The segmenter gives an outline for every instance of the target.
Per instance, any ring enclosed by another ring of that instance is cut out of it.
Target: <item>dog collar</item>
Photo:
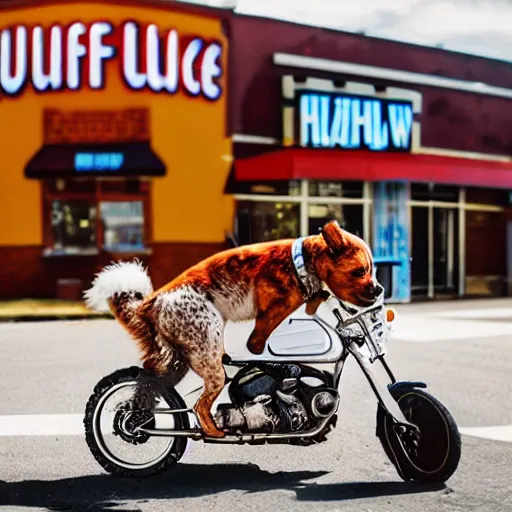
[[[299,237],[293,242],[291,251],[292,253],[292,260],[299,279],[305,290],[306,299],[308,299],[314,294],[318,292],[321,288],[321,284],[317,277],[309,272],[306,267],[303,254],[303,245],[304,237]]]
[[[303,253],[303,244],[304,238],[300,237],[295,240],[292,245],[292,258],[294,265],[296,271],[301,281],[308,277],[308,273],[305,264]]]

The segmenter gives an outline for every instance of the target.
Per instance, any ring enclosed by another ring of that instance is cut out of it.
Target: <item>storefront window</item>
[[[125,252],[144,248],[144,226],[143,201],[105,201],[100,203],[100,210],[103,229],[103,235],[104,249],[113,252]]]
[[[88,254],[104,251],[115,253],[146,251],[148,247],[148,221],[144,213],[148,211],[149,193],[149,184],[131,180],[60,180],[43,183],[45,214],[44,239],[46,248],[45,255],[77,254]]]
[[[308,230],[309,234],[317,234],[322,226],[326,223],[332,220],[337,220],[342,228],[358,236],[363,236],[363,204],[315,204],[308,204],[308,215],[309,219]]]
[[[509,206],[510,202],[510,194],[508,190],[470,187],[466,187],[466,203],[481,204],[496,206]]]
[[[363,182],[359,181],[346,181],[342,182],[338,181],[321,181],[313,180],[309,182],[309,195],[313,197],[329,197],[352,198],[363,198]]]
[[[249,201],[239,201],[237,211],[237,227],[238,243],[242,245],[285,238],[294,238],[299,236],[300,232],[300,204],[291,202],[275,202]]]
[[[230,188],[229,192],[235,194],[246,194],[265,195],[298,196],[301,194],[301,184],[300,180],[285,180],[281,181],[255,182],[235,182]]]
[[[71,248],[89,248],[96,246],[95,227],[96,208],[86,200],[70,200],[66,201],[54,200],[51,203],[51,224],[54,241],[54,245],[56,249]]]
[[[247,244],[285,238],[295,238],[305,234],[317,234],[322,227],[331,220],[336,220],[346,230],[360,237],[364,236],[363,209],[368,207],[363,200],[363,182],[353,181],[309,181],[304,188],[302,180],[272,183],[274,193],[294,195],[290,200],[279,200],[285,198],[277,198],[273,202],[270,197],[260,200],[257,193],[239,195],[237,205],[235,237],[238,244]],[[300,191],[309,189],[308,196],[303,195]],[[260,188],[259,193],[265,193]],[[267,189],[267,195],[271,195]]]
[[[435,201],[458,202],[459,198],[459,187],[457,186],[433,184],[434,183],[411,183],[410,188],[410,195],[412,200],[423,201],[428,201],[430,200]]]

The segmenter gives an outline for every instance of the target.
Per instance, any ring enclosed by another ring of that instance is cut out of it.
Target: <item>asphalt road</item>
[[[49,510],[150,512],[175,511],[328,511],[403,512],[456,511],[503,512],[512,510],[512,300],[460,302],[400,306],[395,338],[390,344],[388,361],[399,379],[424,380],[432,393],[448,407],[463,432],[462,458],[458,470],[444,486],[419,486],[402,483],[385,456],[374,433],[376,399],[354,362],[348,364],[343,377],[338,425],[326,443],[310,447],[265,446],[259,447],[204,445],[192,441],[180,465],[157,477],[139,481],[116,478],[105,474],[89,452],[79,427],[84,407],[96,381],[113,370],[137,363],[137,352],[130,338],[111,320],[0,324],[0,509],[12,512]]]

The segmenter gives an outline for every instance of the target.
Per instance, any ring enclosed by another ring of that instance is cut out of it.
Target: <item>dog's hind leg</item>
[[[189,362],[192,370],[200,376],[204,381],[204,388],[203,392],[196,403],[194,409],[203,430],[208,437],[222,437],[226,434],[217,428],[212,418],[211,411],[214,402],[223,390],[225,383],[225,373],[222,361],[222,353],[221,351],[213,358],[206,358],[202,355],[194,352],[190,353],[189,358]]]
[[[165,293],[155,302],[155,306],[158,310],[158,330],[177,345],[178,350],[188,365],[204,382],[204,390],[194,407],[199,421],[206,435],[214,437],[221,437],[225,434],[216,427],[211,412],[212,405],[221,392],[225,384],[225,375],[222,357],[224,352],[223,341],[224,328],[225,324],[222,315],[212,302],[207,299],[203,293],[192,288],[185,287]]]
[[[199,313],[190,329],[190,340],[181,344],[184,348],[189,366],[204,382],[204,390],[193,408],[206,435],[212,437],[223,437],[224,433],[216,427],[211,412],[212,405],[224,388],[225,382],[225,372],[222,360],[224,349],[223,341],[224,321],[221,315],[213,305],[207,302],[199,309],[204,316],[202,319]]]

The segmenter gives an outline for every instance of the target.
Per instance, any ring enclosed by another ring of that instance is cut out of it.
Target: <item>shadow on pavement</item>
[[[341,501],[377,497],[424,493],[427,492],[434,492],[447,489],[444,484],[425,484],[398,482],[344,482],[346,483],[333,484],[315,485],[295,489],[298,501]]]
[[[302,471],[269,473],[252,464],[181,464],[161,475],[141,480],[114,477],[106,474],[86,476],[49,481],[41,480],[31,480],[16,482],[8,482],[0,481],[0,506],[39,507],[45,510],[55,510],[78,512],[104,512],[108,511],[139,512],[137,507],[131,504],[122,509],[123,502],[141,502],[168,499],[195,498],[232,490],[241,490],[249,493],[273,490],[290,490],[295,492],[299,501],[324,501],[345,500],[441,490],[445,486],[420,486],[403,483],[388,482],[370,483],[350,483],[319,485],[315,484],[309,485],[302,481],[318,478],[326,474],[326,471]]]

